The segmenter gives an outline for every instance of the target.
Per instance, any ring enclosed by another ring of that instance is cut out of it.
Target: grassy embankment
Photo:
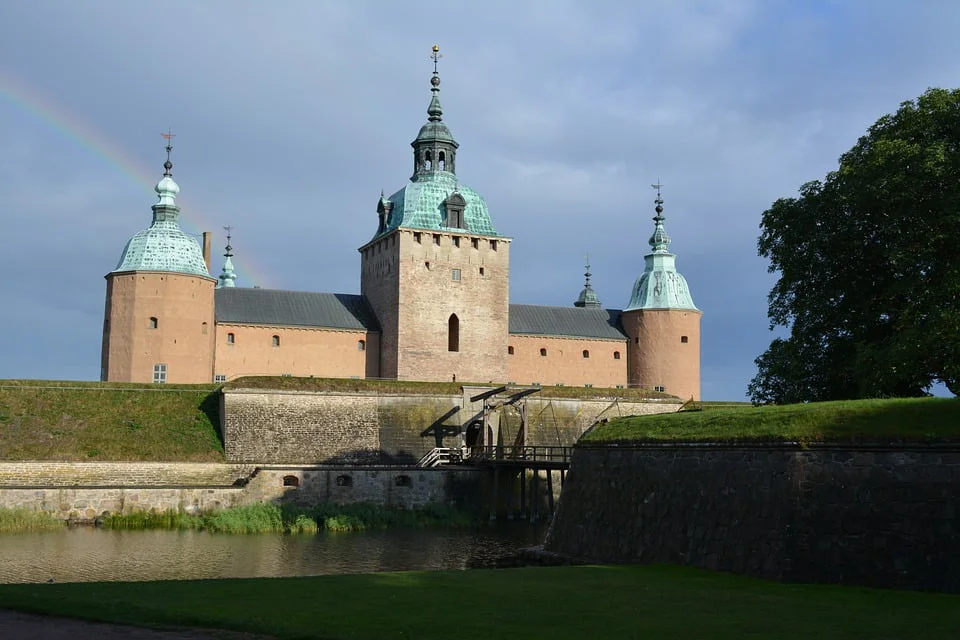
[[[943,442],[960,440],[960,398],[913,398],[909,399],[859,400],[775,406],[704,406],[704,410],[621,418],[596,426],[580,440],[586,443],[626,443],[680,441],[758,442],[790,441],[803,443],[822,442],[852,443],[857,442],[887,443],[902,442]]]
[[[260,377],[253,376],[235,379],[225,384],[224,389],[252,389],[296,391],[361,392],[392,394],[461,395],[463,386],[490,387],[500,383],[435,382],[299,377],[288,376],[282,377]],[[626,389],[567,386],[543,386],[536,396],[552,398],[575,398],[579,399],[602,398],[618,398],[626,400],[677,399],[668,394],[645,389]],[[519,388],[523,385],[511,385],[511,388]]]
[[[172,385],[14,380],[0,380],[0,460],[103,461],[107,460],[221,462],[225,458],[218,430],[218,400],[214,385]]]
[[[277,638],[326,638],[359,639],[408,638],[432,639],[545,638],[552,640],[592,638],[763,638],[794,639],[955,638],[960,624],[960,596],[818,585],[781,584],[733,575],[672,566],[629,566],[621,567],[561,567],[460,571],[387,573],[296,578],[125,583],[0,585],[0,607],[128,624],[194,626],[267,634]]]

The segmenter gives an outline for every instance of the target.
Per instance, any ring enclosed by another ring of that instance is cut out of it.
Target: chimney
[[[208,273],[211,273],[211,240],[212,232],[202,232],[202,247],[203,257]]]

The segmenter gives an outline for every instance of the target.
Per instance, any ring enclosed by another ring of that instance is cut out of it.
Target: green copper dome
[[[685,278],[675,269],[675,254],[669,253],[670,239],[665,230],[662,202],[658,189],[656,204],[655,229],[649,241],[653,251],[645,256],[645,270],[635,283],[629,303],[624,311],[644,309],[686,309],[699,311],[694,304]]]
[[[453,172],[436,171],[422,175],[392,195],[386,201],[390,206],[389,218],[385,222],[385,227],[377,236],[401,227],[434,230],[462,230],[470,233],[494,236],[498,235],[491,221],[486,203],[482,196],[472,189],[458,182]],[[456,227],[448,220],[447,199],[455,192],[460,194],[466,203],[463,213],[464,227]]]
[[[601,308],[602,304],[598,296],[592,287],[591,280],[590,265],[586,263],[585,280],[585,285],[578,298],[574,303],[574,307],[587,308]]]
[[[168,159],[166,163],[164,176],[155,188],[159,198],[158,203],[152,206],[153,219],[150,227],[139,232],[129,240],[113,273],[135,271],[164,271],[198,275],[210,277],[206,267],[201,248],[196,239],[181,230],[178,223],[180,209],[175,203],[175,198],[179,191],[179,187],[173,180],[170,171],[172,165]]]

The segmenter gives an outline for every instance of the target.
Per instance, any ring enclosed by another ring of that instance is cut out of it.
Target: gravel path
[[[90,622],[69,618],[52,617],[0,610],[0,638],[7,640],[83,640],[91,639],[110,640],[268,640],[268,637],[227,631],[191,629],[173,630],[159,630],[106,623]]]

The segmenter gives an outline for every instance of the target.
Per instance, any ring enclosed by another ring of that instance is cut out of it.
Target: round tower
[[[165,134],[167,157],[162,178],[155,187],[159,200],[152,206],[153,218],[150,227],[137,233],[127,244],[116,268],[105,276],[107,283],[101,366],[101,379],[107,381],[173,383],[205,383],[213,381],[214,323],[214,291],[217,280],[209,275],[201,248],[195,239],[181,230],[178,223],[180,209],[174,201],[180,189],[173,179],[170,155],[172,134]]]
[[[621,324],[629,338],[628,357],[628,384],[632,387],[645,387],[677,396],[683,400],[700,400],[700,324],[702,313],[694,304],[685,279],[675,268],[675,255],[668,252],[671,241],[664,228],[663,203],[660,191],[661,184],[653,185],[657,189],[655,227],[649,243],[653,251],[645,256],[645,269],[634,285],[630,301],[622,313]]]

